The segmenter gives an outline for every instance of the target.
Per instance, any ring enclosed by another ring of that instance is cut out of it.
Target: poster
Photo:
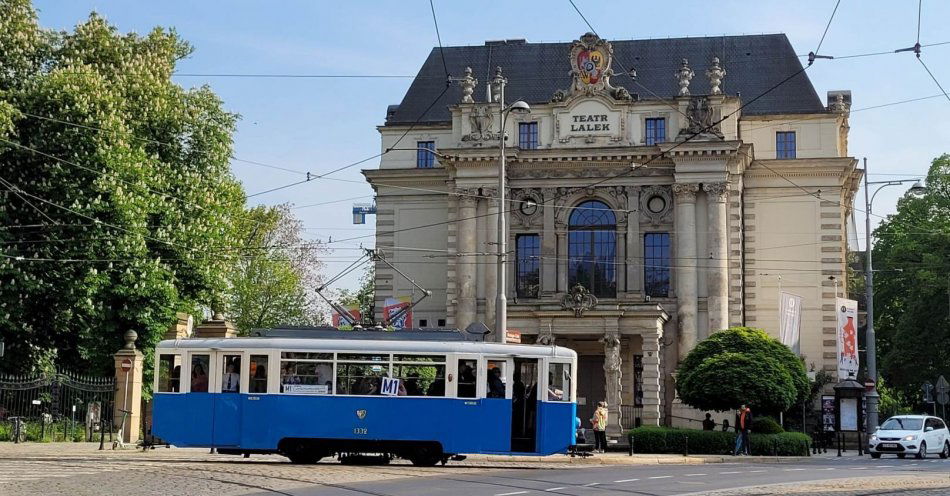
[[[822,418],[823,430],[826,432],[833,432],[835,429],[835,396],[822,396],[821,400],[822,410]]]
[[[843,380],[856,377],[859,365],[857,339],[857,301],[837,297],[835,306],[837,317],[837,359],[838,379]]]
[[[790,348],[796,354],[800,354],[800,329],[802,297],[788,292],[782,291],[780,294],[780,338],[781,342]]]
[[[857,398],[840,398],[840,431],[858,431],[858,410]]]
[[[361,314],[358,303],[353,305],[348,305],[343,307],[348,313],[351,319],[358,323],[361,321]],[[334,327],[338,327],[342,325],[352,325],[344,319],[337,311],[333,310],[331,314],[332,320],[332,324]]]
[[[411,304],[411,297],[406,296],[397,298],[386,298],[384,304],[383,317],[389,324],[398,329],[412,327],[412,316],[411,309],[394,321],[391,321],[392,316],[396,314],[400,309],[407,307]]]

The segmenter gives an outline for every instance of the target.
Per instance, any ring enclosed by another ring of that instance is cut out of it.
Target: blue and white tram
[[[214,447],[223,453],[280,453],[296,463],[311,463],[338,453],[385,453],[407,459],[418,465],[434,465],[462,453],[525,454],[544,455],[566,452],[575,442],[576,352],[562,347],[462,341],[418,341],[289,337],[250,337],[246,338],[166,340],[157,344],[154,392],[153,433],[170,444],[185,447]]]

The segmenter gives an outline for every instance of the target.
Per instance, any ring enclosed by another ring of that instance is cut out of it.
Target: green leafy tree
[[[236,261],[231,279],[228,310],[241,334],[247,334],[251,329],[288,325],[312,325],[322,321],[324,316],[315,291],[321,280],[320,271],[323,265],[319,257],[326,251],[320,243],[301,239],[302,223],[293,216],[287,204],[271,207],[260,206],[249,210],[247,215],[239,221],[238,228],[243,256]]]
[[[0,332],[8,345],[2,367],[21,371],[54,354],[58,365],[104,373],[111,369],[111,354],[123,344],[122,335],[131,329],[139,333],[138,347],[148,354],[180,311],[195,313],[201,304],[221,302],[237,245],[233,220],[243,214],[244,193],[228,168],[236,116],[223,110],[220,99],[206,87],[186,90],[170,81],[177,63],[193,49],[173,31],[157,28],[145,35],[122,34],[95,13],[68,33],[41,29],[29,0],[0,0]]]
[[[359,288],[355,290],[343,289],[338,292],[336,300],[343,307],[357,305],[365,323],[375,319],[374,315],[375,311],[375,269],[374,265],[368,265],[360,279],[360,284]]]
[[[808,398],[812,389],[802,361],[787,347],[760,329],[745,327],[735,327],[717,332],[701,342],[690,352],[680,365],[677,372],[676,387],[680,397],[684,403],[698,409],[720,411],[735,409],[742,404],[750,405],[754,410],[766,413],[776,413],[784,411]]]
[[[897,213],[884,220],[875,231],[873,254],[875,272],[875,325],[882,362],[881,372],[889,385],[901,394],[901,401],[909,405],[920,404],[920,387],[924,381],[934,382],[940,374],[950,378],[950,155],[944,154],[933,161],[926,180],[926,192],[920,196],[906,195],[897,203]]]

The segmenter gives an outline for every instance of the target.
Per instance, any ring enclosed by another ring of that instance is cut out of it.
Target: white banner
[[[801,313],[802,297],[794,294],[782,291],[780,295],[780,338],[781,342],[790,348],[796,354],[800,354],[800,335]]]
[[[837,297],[835,306],[837,317],[837,348],[838,370],[838,379],[843,380],[857,377],[859,365],[857,337],[857,301]]]

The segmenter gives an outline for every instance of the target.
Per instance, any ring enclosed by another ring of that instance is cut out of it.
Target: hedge
[[[628,432],[633,435],[634,453],[673,454],[699,454],[732,455],[735,446],[736,432],[710,431],[660,427],[639,427]],[[803,433],[786,432],[778,434],[751,434],[752,456],[808,456],[811,445],[811,438]]]

